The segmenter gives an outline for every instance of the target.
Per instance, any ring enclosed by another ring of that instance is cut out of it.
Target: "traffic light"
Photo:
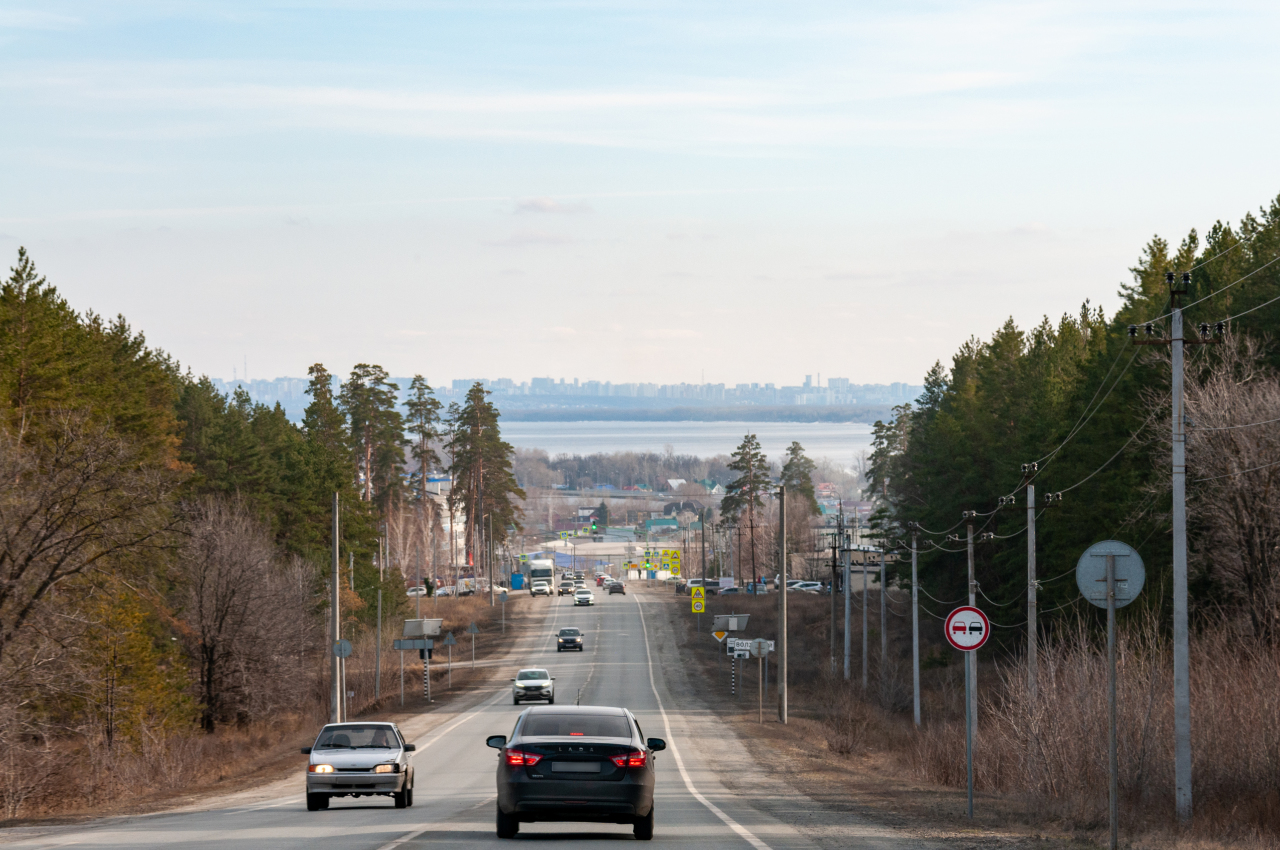
[[[597,530],[597,519],[594,517],[592,517],[591,522],[591,530],[594,534]]]

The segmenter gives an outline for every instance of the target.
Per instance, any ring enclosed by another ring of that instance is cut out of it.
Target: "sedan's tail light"
[[[644,767],[646,762],[646,753],[643,751],[633,751],[633,752],[612,757],[612,761],[619,767]]]
[[[542,759],[541,755],[518,750],[507,750],[506,755],[507,764],[511,766],[531,766],[535,765]]]

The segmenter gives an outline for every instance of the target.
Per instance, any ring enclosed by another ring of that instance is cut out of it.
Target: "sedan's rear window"
[[[604,737],[631,738],[630,725],[626,717],[615,715],[565,714],[539,714],[528,716],[521,731],[522,736],[531,737],[545,736],[556,737]]]
[[[377,725],[350,725],[323,730],[314,747],[316,749],[366,748],[399,748],[400,743],[394,731],[387,726]]]

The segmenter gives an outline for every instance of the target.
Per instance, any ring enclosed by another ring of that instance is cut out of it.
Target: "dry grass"
[[[172,735],[144,729],[133,739],[108,750],[102,740],[70,737],[40,745],[19,745],[26,739],[20,734],[9,735],[0,718],[0,812],[6,820],[118,811],[218,786],[221,781],[235,778],[237,789],[244,777],[270,778],[297,753],[295,747],[309,743],[317,728],[329,718],[328,654],[318,651],[309,657],[313,673],[303,709],[236,726],[222,726],[210,735],[193,729]],[[481,663],[508,646],[500,627],[501,606],[489,607],[487,595],[457,599],[423,600],[422,616],[444,618],[443,628],[456,634],[454,686],[458,691],[469,681],[470,639],[464,632],[471,621],[477,623],[476,658]],[[375,634],[371,631],[353,641],[353,655],[348,659],[347,690],[354,692],[349,704],[352,717],[375,715],[399,703],[400,653],[390,648],[402,627],[384,622],[381,700],[375,699]],[[405,653],[406,708],[421,711],[427,708],[421,696],[422,666],[415,653]],[[529,597],[514,593],[507,605],[508,629],[513,631],[531,609]],[[432,661],[433,698],[447,700],[445,653],[439,652]]]
[[[1195,820],[1189,832],[1173,825],[1172,665],[1166,636],[1154,621],[1143,621],[1123,629],[1118,645],[1118,740],[1122,835],[1142,847],[1280,847],[1280,649],[1242,641],[1224,629],[1197,636],[1191,645]],[[1105,645],[1082,626],[1041,650],[1037,698],[1031,700],[1021,662],[983,663],[979,676],[982,703],[974,768],[978,790],[1007,800],[1032,829],[1060,830],[1086,837],[1100,836],[1107,819],[1107,706]],[[940,650],[940,629],[922,645],[922,657],[936,662],[922,673],[923,727],[917,731],[910,720],[910,623],[889,617],[890,656],[881,677],[879,629],[870,629],[869,692],[862,694],[860,612],[854,609],[853,682],[847,683],[829,667],[829,598],[793,595],[789,597],[789,700],[792,716],[820,723],[831,759],[888,761],[896,772],[943,786],[964,788],[963,677],[957,653]],[[758,599],[709,599],[712,613],[751,613],[751,634],[776,635],[776,595]],[[878,595],[871,593],[871,622],[879,625]],[[747,666],[747,689],[755,689],[754,663]],[[690,640],[690,647],[705,647],[705,640]]]

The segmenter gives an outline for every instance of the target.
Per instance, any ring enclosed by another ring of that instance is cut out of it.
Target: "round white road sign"
[[[945,620],[945,632],[948,642],[955,648],[962,651],[974,651],[981,647],[988,639],[991,629],[990,622],[985,614],[975,607],[963,606],[952,611]]]
[[[1107,556],[1113,556],[1115,565],[1115,606],[1119,608],[1128,604],[1140,594],[1145,582],[1145,568],[1141,556],[1129,545],[1119,541],[1107,540],[1092,545],[1083,553],[1078,561],[1076,573],[1077,585],[1087,601],[1098,607],[1107,608],[1107,579],[1106,564]]]

